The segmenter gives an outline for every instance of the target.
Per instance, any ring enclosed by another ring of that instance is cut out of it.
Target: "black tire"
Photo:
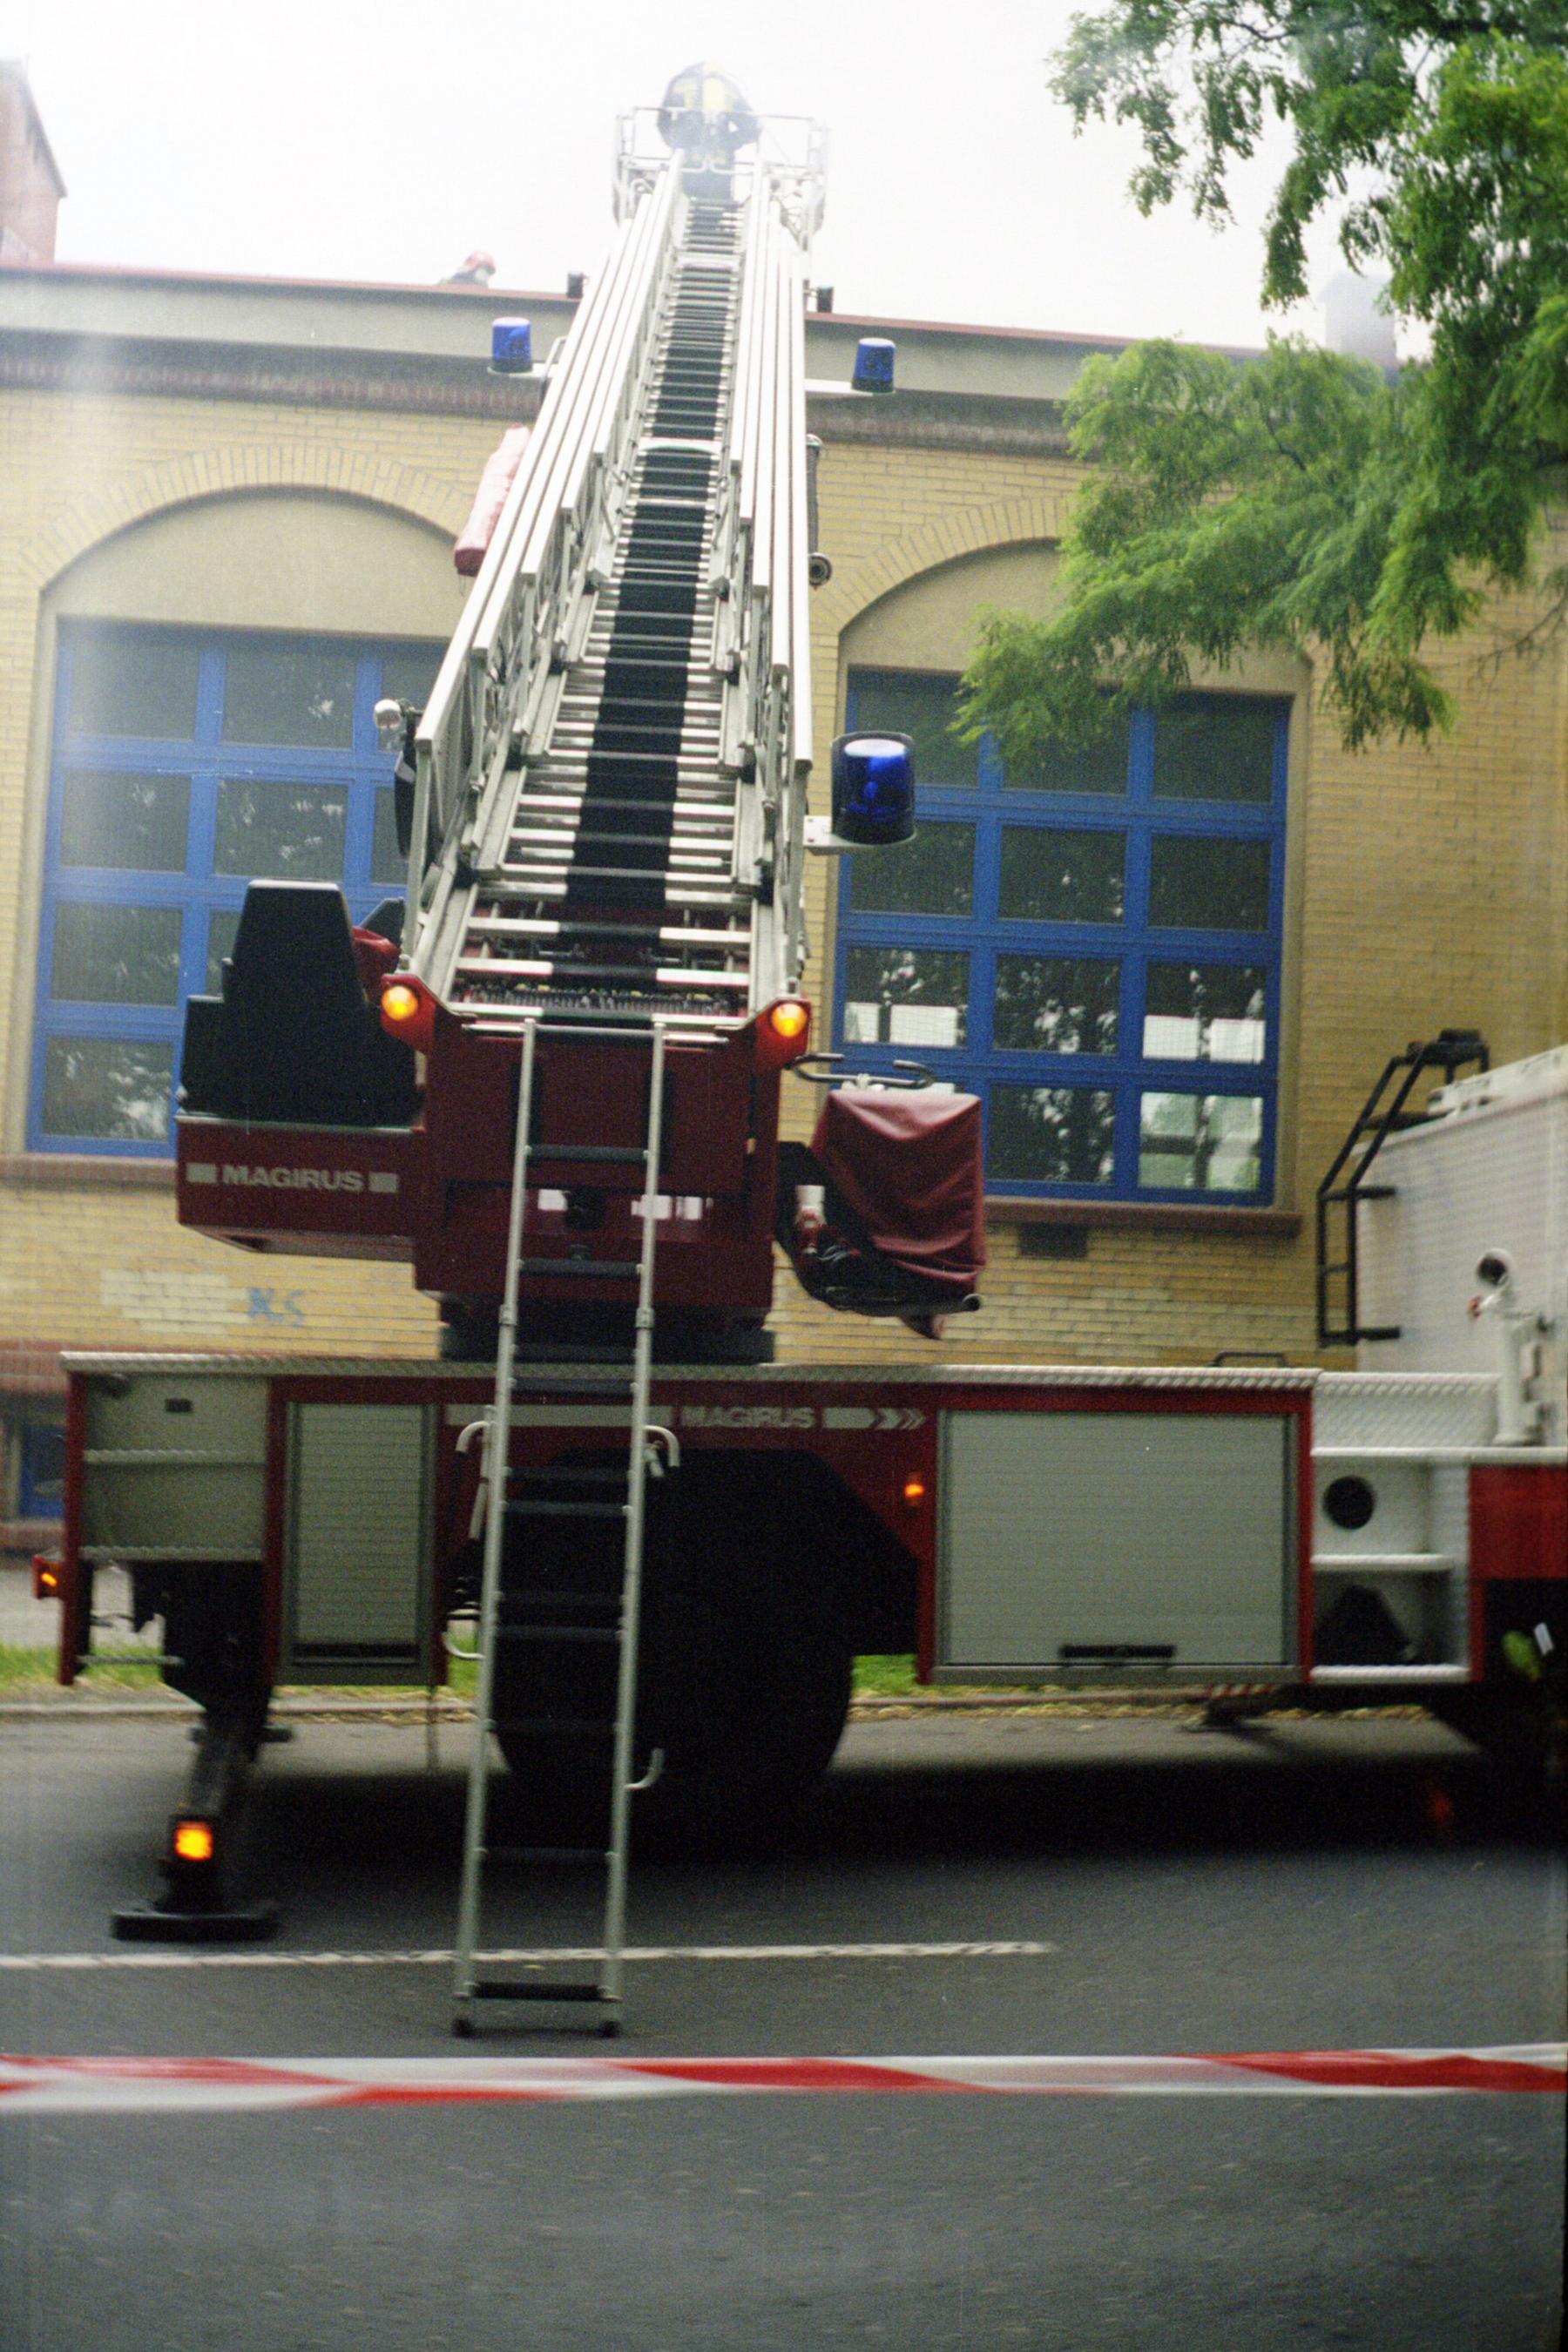
[[[775,1458],[692,1458],[676,1477],[651,1488],[634,1773],[645,1773],[655,1750],[663,1751],[658,1780],[635,1799],[635,1821],[700,1842],[773,1825],[810,1790],[830,1761],[847,1717],[853,1649],[843,1597],[834,1582],[835,1534],[802,1506],[800,1487]],[[561,1843],[590,1843],[608,1814],[608,1746],[531,1728],[498,1733],[499,1745],[518,1782],[514,1801],[531,1824],[545,1824]]]

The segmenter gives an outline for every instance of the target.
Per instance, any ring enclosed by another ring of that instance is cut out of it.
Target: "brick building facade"
[[[393,662],[431,661],[460,608],[448,551],[484,457],[537,395],[485,373],[491,313],[526,309],[545,349],[572,314],[554,298],[171,278],[24,264],[0,268],[0,1418],[5,1443],[0,1540],[22,1545],[47,1510],[62,1347],[188,1347],[416,1355],[433,1348],[437,1318],[400,1268],[315,1259],[252,1261],[174,1225],[166,1108],[180,997],[219,952],[244,877],[224,833],[282,793],[325,865],[369,903],[380,855],[381,786],[359,705]],[[1317,709],[1310,670],[1271,659],[1208,684],[1196,730],[1272,728],[1273,766],[1191,791],[1173,736],[1136,729],[1121,802],[1077,780],[939,769],[929,835],[963,875],[947,900],[855,904],[856,878],[814,862],[811,985],[822,1035],[921,1050],[963,1082],[984,1037],[994,1140],[985,1309],[941,1344],[957,1359],[1179,1361],[1239,1349],[1313,1358],[1312,1191],[1376,1068],[1408,1038],[1474,1024],[1506,1060],[1568,1037],[1568,644],[1493,662],[1494,642],[1530,620],[1523,606],[1437,658],[1463,714],[1450,740],[1347,755]],[[861,695],[884,724],[938,708],[985,604],[1042,609],[1075,487],[1059,402],[1091,345],[1064,338],[822,317],[808,322],[808,374],[844,379],[858,332],[893,332],[905,390],[885,404],[818,401],[822,541],[835,570],[813,601],[815,725],[819,753]],[[193,682],[188,745],[161,751],[93,681],[96,649],[134,637]],[[889,1360],[921,1343],[808,1304],[781,1270],[775,1321],[781,1356]],[[1192,938],[1226,862],[1271,861],[1268,905],[1205,953]],[[342,735],[321,688],[308,727],[289,718],[230,759],[239,707],[285,709],[284,683],[338,667]],[[79,848],[109,776],[141,778],[134,842]],[[1054,858],[1069,890],[1122,883],[1080,933],[1079,904],[1036,891],[1029,875]],[[1088,1112],[1100,1141],[1042,1142],[1041,1110]],[[1109,990],[1094,1038],[1067,999]],[[1195,1013],[1180,991],[1201,976],[1221,1020]],[[180,787],[178,846],[150,849]],[[1026,1030],[1028,1084],[1008,1078],[1009,1053]],[[805,1132],[816,1103],[798,1087],[790,1121]],[[1218,1159],[1194,1138],[1215,1117]]]

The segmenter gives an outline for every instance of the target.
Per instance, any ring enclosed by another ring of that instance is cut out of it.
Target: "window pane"
[[[222,992],[222,965],[225,960],[231,958],[240,918],[239,909],[215,908],[209,916],[205,993],[215,996]]]
[[[1149,1058],[1261,1063],[1266,1052],[1266,971],[1255,965],[1152,963],[1149,965],[1142,1051]]]
[[[195,733],[199,649],[192,640],[145,635],[132,630],[71,632],[71,677],[68,722],[72,732],[171,740],[190,740]]]
[[[51,1136],[150,1142],[163,1142],[168,1139],[174,1044],[105,1038],[58,1038],[49,1039],[46,1050],[42,1126]]]
[[[1037,921],[1117,923],[1122,918],[1124,900],[1124,835],[1119,832],[1090,832],[1042,827],[1004,827],[1001,850],[999,910],[1004,917]]]
[[[1003,955],[997,957],[993,1041],[998,1048],[1053,1053],[1114,1053],[1116,1045],[1121,965],[1115,961],[1091,959]]]
[[[850,902],[856,912],[911,912],[944,916],[968,916],[973,909],[973,826],[967,824],[923,824],[910,841],[890,847],[855,854],[848,860]]]
[[[1128,784],[1131,740],[1130,722],[1121,718],[1105,736],[1087,745],[1073,747],[1052,743],[1039,761],[1008,767],[1002,777],[1005,787],[1067,793],[1125,793]]]
[[[50,990],[56,1000],[172,1006],[178,1002],[182,920],[180,908],[93,905],[61,901],[57,908]]]
[[[1247,841],[1166,835],[1152,840],[1150,919],[1152,924],[1178,928],[1259,932],[1267,928],[1268,912],[1269,844],[1264,840]]]
[[[226,655],[223,734],[225,740],[259,744],[347,747],[352,744],[357,662],[353,652],[292,639],[228,649]]]
[[[186,776],[153,777],[109,772],[75,771],[64,775],[61,798],[60,860],[66,866],[179,873],[185,867],[191,782]]]
[[[219,782],[215,867],[220,874],[287,879],[341,879],[343,868],[347,798],[344,787],[299,784],[279,782],[225,780]]]
[[[1272,796],[1275,751],[1281,706],[1263,699],[1219,695],[1185,696],[1155,715],[1153,792],[1158,798],[1215,800],[1267,803]]]
[[[375,885],[405,885],[407,878],[407,860],[399,848],[397,841],[394,792],[389,788],[376,791],[374,798],[371,880]]]
[[[1110,1182],[1113,1171],[1113,1097],[1110,1091],[1082,1087],[992,1087],[987,1174],[1001,1180],[1102,1184]]]
[[[931,1047],[960,1046],[965,1043],[969,956],[956,952],[854,947],[847,953],[843,1035],[846,1043],[885,1043]]]
[[[63,1495],[66,1450],[64,1427],[39,1423],[25,1424],[22,1433],[20,1495],[21,1516],[58,1518],[63,1516]]]
[[[1263,1105],[1261,1097],[1147,1092],[1141,1097],[1139,1182],[1147,1188],[1256,1192],[1259,1187]]]
[[[446,649],[441,646],[417,646],[393,650],[384,655],[381,695],[405,701],[423,711]]]
[[[953,734],[960,680],[937,675],[884,675],[858,671],[850,682],[857,730],[889,730],[912,738],[917,783],[936,786],[973,786],[978,775],[978,746],[958,742]]]

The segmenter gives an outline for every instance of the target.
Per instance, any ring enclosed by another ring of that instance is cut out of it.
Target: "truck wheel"
[[[634,1798],[634,1822],[668,1832],[681,1842],[727,1836],[774,1824],[810,1790],[830,1761],[844,1728],[850,1697],[852,1662],[848,1642],[830,1627],[797,1625],[761,1639],[755,1628],[710,1621],[674,1654],[663,1641],[646,1646],[632,1770],[642,1773],[657,1748],[664,1758],[656,1784]],[[589,1748],[573,1736],[497,1728],[497,1743],[515,1782],[514,1801],[534,1833],[546,1842],[593,1844],[605,1832],[608,1801],[607,1743]]]
[[[757,1588],[669,1611],[647,1651],[638,1747],[665,1749],[660,1782],[637,1802],[660,1822],[699,1838],[773,1825],[808,1792],[832,1759],[847,1719],[852,1680],[851,1645],[826,1594],[798,1576],[773,1588],[761,1608]]]

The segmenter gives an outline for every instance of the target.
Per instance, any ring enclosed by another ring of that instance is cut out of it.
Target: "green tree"
[[[1201,218],[1226,217],[1226,173],[1278,121],[1290,146],[1266,227],[1264,300],[1284,307],[1307,292],[1305,235],[1321,214],[1338,210],[1340,247],[1353,267],[1387,278],[1390,308],[1421,331],[1427,355],[1394,376],[1292,339],[1272,338],[1260,360],[1239,362],[1194,347],[1152,341],[1089,363],[1067,406],[1073,453],[1095,469],[1076,504],[1054,620],[988,614],[967,680],[966,719],[995,729],[1009,757],[1034,760],[1050,740],[1081,740],[1126,703],[1179,691],[1195,657],[1225,666],[1251,645],[1309,653],[1324,664],[1328,697],[1349,744],[1390,732],[1425,737],[1453,715],[1420,647],[1473,625],[1490,592],[1535,581],[1545,593],[1541,619],[1518,644],[1540,643],[1568,615],[1568,565],[1539,573],[1550,504],[1563,497],[1568,457],[1568,32],[1563,0],[1115,0],[1074,20],[1053,81],[1079,127],[1093,116],[1135,126],[1143,146],[1131,193],[1144,212],[1185,190]]]

